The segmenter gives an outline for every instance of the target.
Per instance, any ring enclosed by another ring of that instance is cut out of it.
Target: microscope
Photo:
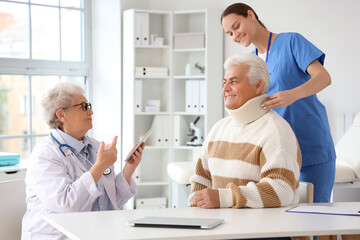
[[[189,131],[188,136],[192,136],[191,140],[186,143],[187,146],[201,146],[202,144],[202,139],[201,132],[200,128],[196,127],[196,123],[199,121],[200,117],[199,115],[195,120],[195,121],[190,123],[190,127]]]

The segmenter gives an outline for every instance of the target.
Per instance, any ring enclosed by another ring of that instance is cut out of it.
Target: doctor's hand
[[[126,163],[123,169],[123,174],[128,183],[129,183],[132,176],[135,170],[138,166],[142,158],[142,153],[145,146],[145,142],[143,143],[142,143],[140,147],[136,150],[128,161],[126,161]],[[133,149],[137,146],[135,145]]]
[[[290,105],[297,100],[298,100],[298,98],[295,93],[291,90],[287,90],[285,91],[281,91],[274,94],[268,97],[266,101],[262,104],[262,107],[265,109],[271,109],[275,108],[284,107]]]
[[[96,183],[97,183],[102,175],[106,169],[115,163],[117,159],[117,151],[116,146],[117,140],[117,136],[115,136],[111,144],[107,145],[107,149],[105,151],[105,145],[103,141],[101,142],[98,150],[96,162],[90,170],[90,171],[93,176]]]
[[[206,188],[197,192],[196,192],[192,198],[192,203],[199,207],[204,208],[219,208],[220,206],[219,191],[216,189]]]

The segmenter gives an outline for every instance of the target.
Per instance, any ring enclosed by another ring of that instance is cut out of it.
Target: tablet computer
[[[133,221],[129,221],[127,224],[128,226],[139,227],[153,227],[176,228],[181,228],[202,229],[210,229],[220,224],[224,221],[224,219],[220,219],[198,218],[189,218],[167,217],[157,217],[150,216],[138,219],[137,219]]]
[[[128,161],[134,153],[141,145],[144,141],[145,142],[152,132],[152,128],[151,127],[141,140],[137,143],[135,147],[128,155],[125,160],[126,161]]]

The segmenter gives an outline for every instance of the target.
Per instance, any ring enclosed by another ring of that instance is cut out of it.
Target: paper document
[[[339,215],[359,216],[360,216],[360,210],[358,209],[341,208],[328,206],[308,205],[300,205],[287,210],[285,211],[287,212],[306,213],[322,214]]]

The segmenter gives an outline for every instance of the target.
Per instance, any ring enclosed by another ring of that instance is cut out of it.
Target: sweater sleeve
[[[196,165],[195,174],[190,178],[191,188],[188,203],[189,206],[193,207],[195,206],[192,202],[192,198],[195,193],[196,192],[203,189],[212,187],[211,176],[211,174],[208,167],[208,163],[206,155],[206,150],[203,146],[202,152],[199,159],[198,160]],[[206,144],[202,145],[205,146]]]

